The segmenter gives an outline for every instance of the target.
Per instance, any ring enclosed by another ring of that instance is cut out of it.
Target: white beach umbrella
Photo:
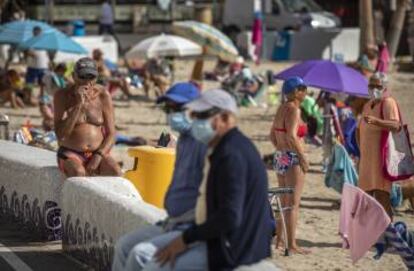
[[[142,58],[165,57],[173,57],[194,56],[199,55],[203,52],[201,46],[187,39],[178,36],[162,34],[157,36],[145,39],[137,44],[131,49],[126,53],[126,58]]]

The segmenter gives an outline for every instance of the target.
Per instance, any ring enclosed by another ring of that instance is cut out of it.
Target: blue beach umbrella
[[[19,45],[18,49],[29,49],[53,51],[58,51],[77,54],[86,54],[88,53],[86,49],[78,43],[60,31],[56,30],[51,32],[42,34],[38,36],[32,38]]]
[[[28,20],[22,21],[16,21],[4,24],[0,26],[0,44],[5,44],[18,45],[28,40],[33,37],[33,28],[37,26],[41,28],[43,34],[55,31],[58,31],[51,26],[45,23],[40,21]]]

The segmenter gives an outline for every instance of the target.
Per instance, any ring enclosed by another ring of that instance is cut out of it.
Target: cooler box
[[[130,148],[128,151],[128,155],[135,158],[135,160],[133,169],[126,172],[124,177],[132,182],[139,192],[145,202],[152,204],[160,208],[164,208],[164,198],[167,190],[171,182],[175,160],[175,149],[169,148],[157,148],[149,146],[139,146],[141,147]]]

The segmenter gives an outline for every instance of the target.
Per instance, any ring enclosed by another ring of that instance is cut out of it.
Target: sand
[[[336,204],[340,197],[336,192],[325,187],[320,163],[322,156],[321,150],[308,145],[307,152],[311,166],[311,171],[307,176],[301,207],[298,230],[299,244],[311,250],[311,255],[298,255],[283,257],[281,251],[274,251],[273,261],[286,270],[371,270],[381,270],[385,271],[406,270],[398,255],[387,255],[378,261],[373,260],[373,252],[369,253],[354,266],[350,260],[348,251],[341,248],[342,244],[341,239],[338,235],[339,210]],[[128,101],[117,98],[114,102],[116,119],[116,124],[121,128],[120,133],[132,136],[141,136],[151,139],[156,139],[163,129],[167,129],[165,116],[162,111],[155,107],[154,102],[143,99],[136,99]],[[241,108],[239,124],[240,129],[251,138],[262,154],[269,154],[274,150],[268,138],[268,134],[276,107]],[[391,86],[395,97],[399,100],[405,119],[414,132],[413,104],[414,105],[412,85],[414,78],[414,74],[395,73],[392,78]],[[0,112],[5,112],[10,116],[12,130],[16,129],[28,119],[34,124],[40,124],[41,120],[38,108],[30,108],[23,110],[13,110],[9,108],[1,107]],[[191,61],[177,62],[177,80],[187,80],[193,65]],[[126,154],[127,147],[115,147],[113,153],[116,158],[124,163],[124,170],[131,167],[133,161]],[[269,69],[277,72],[293,63],[266,63],[258,68],[253,66],[253,70],[262,72]],[[404,212],[396,214],[395,221],[403,220],[414,230],[414,215]],[[275,174],[269,170],[269,178],[270,186],[277,186]],[[207,83],[206,87],[216,87],[216,83]],[[141,90],[135,90],[133,94],[143,94]],[[212,67],[213,62],[209,62],[207,68]]]

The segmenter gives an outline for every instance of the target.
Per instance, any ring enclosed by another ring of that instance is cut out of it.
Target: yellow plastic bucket
[[[167,190],[171,182],[175,160],[175,150],[171,148],[157,148],[149,146],[139,146],[141,147],[130,148],[128,151],[128,155],[135,158],[134,168],[126,172],[124,177],[132,182],[140,193],[143,199],[147,202],[161,208],[164,208],[164,198]]]

